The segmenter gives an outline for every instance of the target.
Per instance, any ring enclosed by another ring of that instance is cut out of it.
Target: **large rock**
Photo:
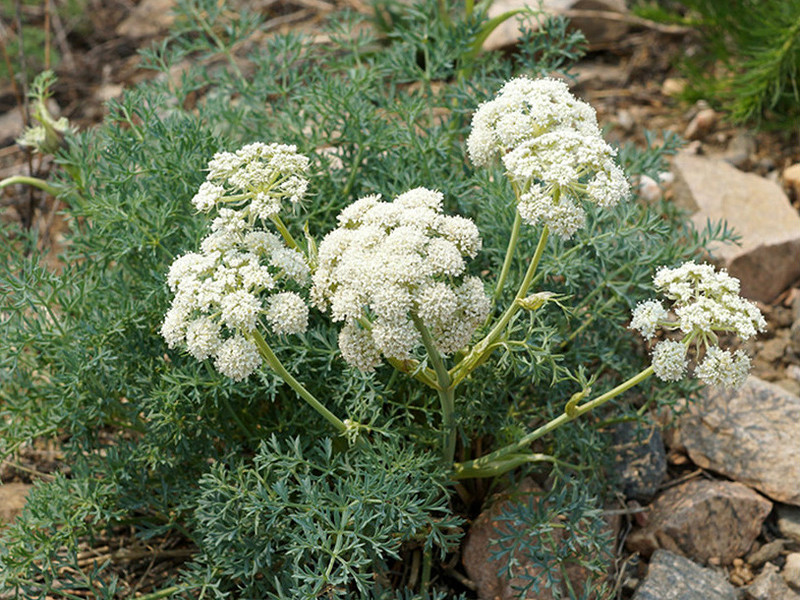
[[[689,403],[686,414],[680,419],[680,439],[693,462],[699,467],[712,470],[755,488],[776,501],[800,506],[800,397],[786,391],[780,387],[750,376],[740,389],[731,391],[707,387],[695,403]]]
[[[495,0],[488,12],[489,19],[495,18],[509,11],[527,7],[536,12],[540,7],[547,14],[563,14],[569,17],[572,11],[592,11],[584,16],[576,16],[570,19],[572,25],[583,32],[591,46],[606,44],[618,40],[628,32],[628,25],[623,18],[627,11],[625,0],[543,0],[540,4],[539,0]],[[505,21],[490,34],[483,44],[484,50],[493,50],[514,45],[520,37],[519,21],[515,16]],[[536,29],[537,21],[535,15],[530,15],[525,23],[529,28]]]
[[[673,189],[676,202],[693,213],[691,219],[698,228],[702,229],[709,219],[713,222],[723,220],[741,236],[741,246],[717,244],[710,249],[731,274],[741,280],[743,296],[767,303],[788,287],[800,274],[800,215],[793,209],[780,185],[759,176],[742,172],[726,162],[681,151],[672,163],[676,178]]]
[[[544,491],[531,480],[527,478],[512,492],[497,498],[493,505],[479,515],[472,525],[462,551],[462,561],[469,578],[477,585],[477,592],[479,600],[553,600],[554,596],[550,588],[545,587],[544,581],[540,582],[538,593],[531,589],[521,596],[519,589],[527,585],[530,580],[540,578],[544,570],[537,566],[521,551],[512,556],[506,556],[500,560],[492,560],[492,556],[501,548],[496,543],[503,535],[507,535],[512,527],[520,527],[520,525],[501,518],[502,513],[515,504],[522,503],[532,503],[536,505],[544,495]],[[587,579],[587,571],[575,563],[566,567],[566,574],[569,579],[569,586],[580,594],[584,587]],[[511,561],[512,568],[518,575],[509,578],[499,574],[503,564],[502,559],[507,564]],[[562,581],[560,587],[561,597],[568,597],[567,584]],[[556,528],[550,533],[558,542],[561,538],[561,528]]]
[[[746,553],[760,533],[764,521],[773,506],[770,502],[746,486],[735,482],[702,480],[696,479],[668,489],[654,501],[647,525],[629,536],[627,542],[629,549],[642,553],[646,556],[660,548],[684,555],[700,563],[708,563],[711,559],[728,565]]]
[[[738,600],[735,588],[719,573],[699,566],[687,559],[666,550],[659,550],[653,554],[646,579],[633,596],[633,600]]]

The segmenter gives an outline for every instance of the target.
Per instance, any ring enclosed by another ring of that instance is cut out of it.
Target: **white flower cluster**
[[[656,375],[664,380],[680,380],[688,369],[688,348],[694,343],[700,360],[694,371],[695,375],[708,384],[729,387],[739,387],[744,381],[750,369],[750,359],[741,349],[733,352],[718,347],[718,333],[732,333],[745,340],[766,329],[766,322],[755,304],[739,296],[739,281],[727,274],[724,270],[717,272],[713,266],[690,261],[675,269],[663,267],[655,274],[654,286],[673,302],[669,311],[658,300],[649,300],[641,303],[634,309],[630,327],[637,330],[647,339],[654,339],[658,327],[668,331],[680,331],[683,335],[682,340],[666,340],[658,342],[653,349],[653,365]]]
[[[207,212],[220,205],[237,208],[245,219],[252,223],[256,218],[266,220],[275,216],[281,211],[281,202],[287,199],[292,203],[297,203],[303,198],[308,186],[308,181],[305,177],[309,162],[308,158],[298,153],[294,145],[268,144],[257,142],[245,146],[235,152],[223,152],[215,154],[208,166],[209,170],[206,180],[191,201],[200,212]]]
[[[629,185],[622,171],[614,162],[615,151],[602,138],[593,107],[573,97],[565,83],[557,80],[517,78],[507,82],[494,100],[482,104],[473,116],[471,132],[467,144],[471,159],[476,166],[484,165],[499,154],[510,177],[520,191],[518,209],[523,220],[531,226],[541,222],[563,238],[568,238],[585,225],[585,213],[577,200],[584,198],[602,207],[611,207],[629,195]]]
[[[213,357],[218,371],[237,381],[244,379],[261,365],[262,359],[249,334],[255,330],[263,315],[275,335],[302,333],[307,329],[308,306],[297,293],[279,289],[289,280],[306,287],[310,280],[310,269],[302,253],[288,247],[282,239],[273,233],[257,228],[247,208],[238,210],[222,206],[211,225],[211,232],[201,242],[199,252],[188,253],[176,259],[169,270],[168,285],[175,295],[161,327],[161,333],[170,347],[184,346],[198,361]],[[243,190],[270,189],[269,196],[279,203],[281,198],[289,196],[291,191],[280,191],[281,181],[289,181],[297,171],[305,168],[308,159],[295,154],[292,146],[252,144],[234,153],[218,153],[211,162],[209,180],[219,180]],[[226,201],[224,186],[219,186],[219,195],[212,189],[215,184],[206,181],[193,200],[198,209],[209,210],[219,202]],[[254,179],[251,185],[242,177],[249,172]]]
[[[465,275],[466,266],[465,257],[473,258],[481,247],[481,239],[477,228],[470,219],[442,214],[442,193],[418,187],[401,195],[392,202],[382,202],[378,195],[362,198],[343,210],[338,217],[338,228],[329,233],[320,244],[318,255],[319,265],[313,277],[312,302],[322,310],[330,310],[333,320],[345,322],[339,337],[340,350],[347,363],[363,371],[371,371],[381,362],[381,355],[400,360],[408,359],[421,342],[421,336],[414,323],[415,318],[425,325],[440,353],[450,354],[467,344],[475,330],[489,314],[490,303],[479,278]]]

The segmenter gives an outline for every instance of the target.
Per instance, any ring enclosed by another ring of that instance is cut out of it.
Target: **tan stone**
[[[796,163],[785,169],[782,174],[783,184],[789,189],[793,191],[794,197],[796,200],[800,200],[800,163]]]
[[[767,563],[764,567],[762,571],[749,586],[745,589],[745,598],[748,600],[800,600],[800,596],[792,591],[787,585],[779,573],[777,567],[771,563]]]
[[[700,563],[708,563],[715,558],[722,564],[729,564],[746,553],[760,533],[764,521],[772,508],[772,503],[744,485],[733,482],[696,479],[666,490],[652,504],[652,510],[646,526],[632,533],[627,542],[629,548],[646,556],[658,549],[665,549],[688,557]]]
[[[680,438],[693,462],[699,467],[715,471],[754,488],[776,501],[800,506],[800,435],[797,430],[800,419],[800,398],[775,385],[750,375],[741,389],[730,391],[707,387],[696,402],[689,403],[687,412],[680,418]]]
[[[675,157],[673,168],[676,177],[673,190],[676,203],[692,212],[691,220],[699,230],[709,221],[716,222],[723,220],[741,236],[740,246],[729,244],[716,244],[710,250],[721,264],[734,276],[741,280],[743,295],[751,299],[768,302],[788,287],[800,274],[800,215],[793,209],[780,185],[756,175],[742,172],[724,161],[682,152]]]
[[[611,18],[615,15],[627,14],[625,0],[543,0],[540,7],[545,13],[570,15],[570,11],[577,11],[570,19],[571,24],[584,33],[590,45],[600,45],[618,40],[627,33],[628,25],[622,18]],[[485,50],[493,50],[514,45],[520,37],[519,23],[516,17],[511,17],[494,30],[482,45]],[[528,7],[534,12],[539,10],[541,3],[537,0],[495,0],[488,12],[488,17],[491,19],[510,11]],[[537,25],[536,15],[531,15],[527,22],[527,27],[535,29]],[[588,15],[577,16],[579,11],[594,11]],[[599,13],[610,13],[605,19]]]
[[[117,26],[116,33],[122,36],[137,38],[149,37],[165,33],[174,21],[173,11],[176,5],[176,0],[142,0],[131,12],[126,19]]]
[[[28,492],[32,486],[24,483],[6,483],[0,485],[0,524],[13,521],[20,513],[25,505]]]

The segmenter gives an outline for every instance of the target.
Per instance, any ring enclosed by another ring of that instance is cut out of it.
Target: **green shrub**
[[[496,281],[515,218],[514,190],[498,164],[476,169],[466,157],[465,142],[474,109],[521,68],[547,72],[573,52],[562,21],[546,21],[539,33],[528,33],[520,62],[471,52],[483,22],[480,13],[446,26],[432,17],[438,6],[421,4],[393,25],[389,39],[372,38],[351,13],[333,18],[325,44],[293,34],[269,36],[242,61],[233,52],[259,24],[251,14],[231,23],[212,1],[183,3],[182,29],[146,55],[160,76],[125,93],[99,128],[69,138],[56,180],[70,232],[60,271],[52,271],[35,253],[25,255],[26,233],[7,226],[0,247],[3,348],[0,361],[0,442],[4,456],[41,437],[60,441],[68,468],[52,482],[37,482],[24,514],[4,531],[0,548],[0,588],[24,597],[130,597],[131,589],[111,562],[80,568],[78,547],[124,531],[138,541],[177,539],[193,554],[180,569],[165,573],[163,583],[149,598],[454,597],[460,586],[446,577],[445,567],[487,490],[466,475],[495,476],[502,485],[504,473],[553,475],[550,505],[580,525],[596,515],[602,495],[608,492],[602,423],[610,419],[640,420],[645,411],[638,396],[605,405],[597,419],[578,419],[590,397],[600,397],[647,366],[647,358],[627,326],[632,308],[649,293],[654,268],[694,257],[710,239],[729,239],[728,231],[692,232],[666,204],[652,207],[633,201],[587,210],[587,223],[568,241],[551,236],[530,289],[551,294],[529,298],[523,311],[513,301],[544,228],[524,226],[495,310],[516,306],[490,346],[485,364],[466,371],[449,414],[429,383],[444,374],[433,356],[419,351],[403,367],[413,378],[386,364],[366,374],[342,362],[328,315],[312,311],[305,334],[269,337],[270,348],[290,373],[334,415],[348,418],[345,437],[267,367],[237,383],[181,352],[170,350],[159,332],[172,297],[165,277],[175,257],[196,250],[209,225],[191,203],[213,155],[259,141],[292,144],[310,159],[307,199],[285,216],[286,226],[311,256],[313,243],[335,226],[337,214],[353,200],[376,192],[391,198],[420,185],[443,192],[445,212],[475,219],[484,242],[468,273]],[[559,580],[558,560],[578,561],[597,573],[607,571],[606,558],[593,552],[604,541],[600,532],[587,528],[568,552],[523,538],[508,541],[542,564],[554,565],[552,581]],[[620,159],[630,175],[657,174],[675,142],[620,150]],[[502,450],[553,419],[573,422],[541,438],[536,456],[521,445],[512,452]],[[529,531],[545,530],[555,512],[519,507],[514,517]],[[646,381],[642,394],[668,403],[682,389]],[[472,463],[480,449],[506,452],[485,467]],[[170,68],[186,57],[193,58],[179,75]],[[463,470],[454,471],[452,450]]]

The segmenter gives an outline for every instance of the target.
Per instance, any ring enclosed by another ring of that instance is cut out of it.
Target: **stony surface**
[[[786,557],[786,561],[782,573],[785,582],[790,586],[796,589],[800,589],[800,553],[791,553]]]
[[[780,185],[759,176],[741,171],[724,161],[682,152],[675,157],[673,167],[676,178],[673,188],[675,201],[692,212],[691,220],[701,230],[709,219],[713,222],[724,220],[741,236],[741,246],[719,244],[711,250],[731,274],[741,280],[743,296],[767,303],[788,287],[800,274],[800,215],[793,209]]]
[[[758,567],[779,557],[785,546],[785,540],[781,539],[776,539],[762,546],[748,556],[747,561],[752,567]]]
[[[777,522],[778,528],[782,535],[796,542],[800,542],[800,507],[780,505],[777,509]]]
[[[651,506],[652,510],[646,526],[631,533],[627,541],[628,548],[646,556],[660,548],[684,555],[702,564],[712,561],[729,565],[733,560],[746,554],[761,531],[762,524],[773,506],[770,502],[746,486],[733,482],[696,479],[668,489],[658,496]]]
[[[800,163],[798,163],[790,166],[783,171],[782,178],[785,186],[793,192],[795,199],[800,199]]]
[[[771,563],[767,563],[764,567],[762,571],[751,584],[744,589],[746,600],[800,600],[800,596],[791,590],[780,575],[777,567]]]
[[[797,431],[800,420],[800,398],[775,385],[750,376],[741,389],[732,392],[708,387],[697,401],[689,404],[686,414],[680,419],[680,439],[693,462],[699,467],[712,470],[755,488],[771,498],[784,503],[800,505],[800,436]]]
[[[10,522],[21,512],[25,505],[28,492],[32,486],[24,483],[5,483],[0,486],[0,524],[6,522]]]
[[[469,533],[462,550],[462,561],[469,578],[477,585],[477,592],[479,600],[551,600],[555,597],[549,589],[542,587],[537,594],[531,590],[522,597],[515,589],[523,586],[532,578],[536,577],[542,570],[530,564],[524,556],[518,555],[512,558],[518,563],[514,566],[522,576],[509,579],[498,575],[501,568],[501,562],[491,560],[491,555],[499,549],[493,541],[498,539],[509,526],[507,522],[498,519],[504,510],[513,502],[538,502],[538,498],[545,492],[531,480],[526,478],[512,494],[497,498],[493,505],[482,513],[471,525]],[[576,565],[567,567],[567,573],[572,587],[577,590],[581,590],[586,580],[586,572],[580,567]],[[565,585],[562,585],[562,593],[567,594]]]
[[[653,498],[666,474],[667,466],[666,455],[660,429],[656,427],[648,428],[637,428],[624,423],[614,428],[614,442],[612,449],[614,456],[614,470],[618,478],[622,491],[627,498],[647,502]]]
[[[569,15],[570,11],[600,11],[612,13],[606,18],[602,18],[598,15],[574,16],[570,19],[571,25],[583,32],[591,46],[603,44],[618,40],[628,32],[628,26],[624,20],[609,18],[616,13],[620,15],[627,12],[625,0],[543,0],[540,7],[547,13]],[[520,31],[517,19],[512,17],[496,28],[484,42],[483,49],[492,50],[511,46],[519,39]],[[488,14],[490,20],[509,11],[527,7],[537,10],[540,4],[535,0],[496,0],[489,9]],[[535,27],[536,20],[531,18],[528,27]]]
[[[646,579],[633,596],[633,600],[737,600],[736,590],[722,575],[710,569],[703,568],[689,560],[666,550],[658,550],[653,554]]]

